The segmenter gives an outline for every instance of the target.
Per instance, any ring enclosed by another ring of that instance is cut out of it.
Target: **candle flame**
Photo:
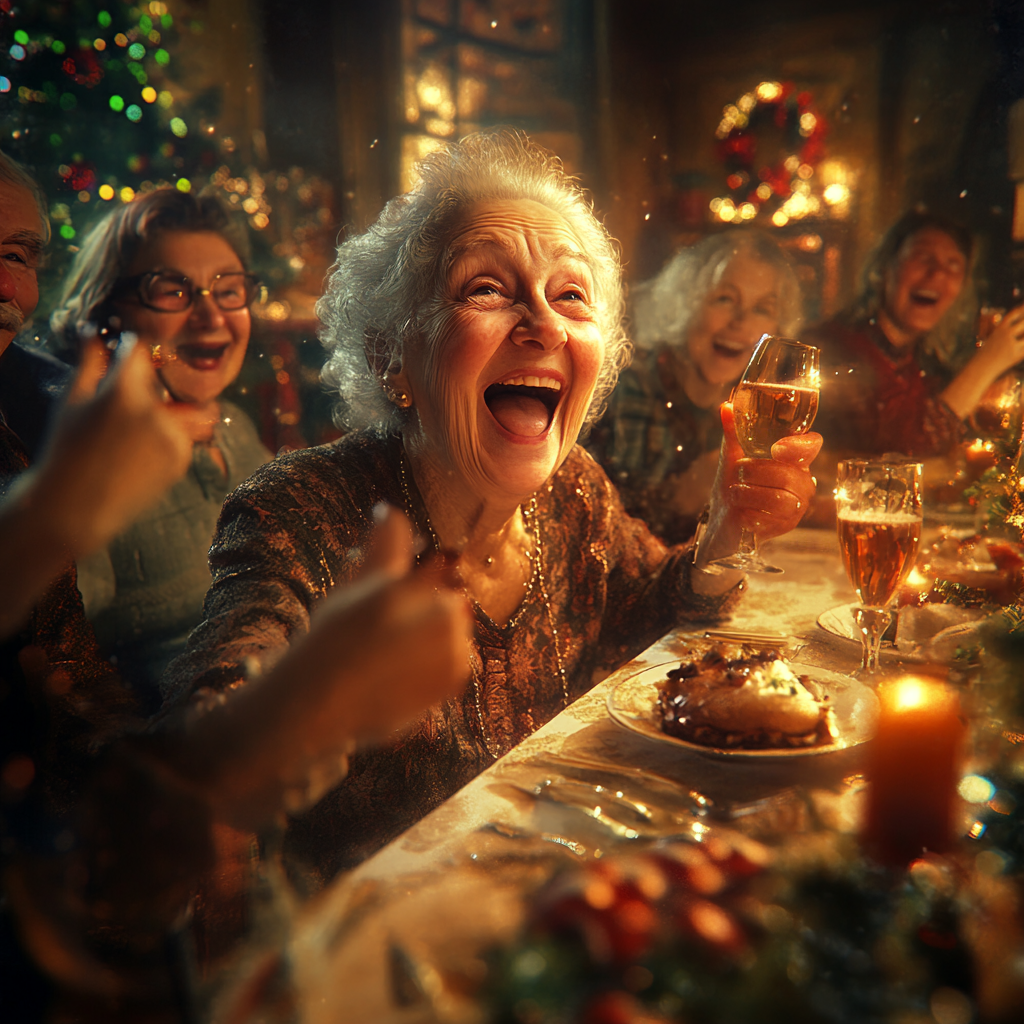
[[[930,585],[931,580],[915,567],[910,572],[906,579],[907,584],[916,587]]]
[[[927,696],[925,685],[918,679],[905,679],[895,685],[892,697],[893,707],[897,710],[908,710],[925,705]]]
[[[894,713],[909,713],[929,709],[937,712],[947,710],[955,714],[958,703],[956,695],[943,683],[936,679],[907,675],[883,687],[880,696],[884,706]]]

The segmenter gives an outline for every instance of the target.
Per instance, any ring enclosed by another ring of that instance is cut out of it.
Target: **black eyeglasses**
[[[158,271],[152,271],[121,280],[117,287],[117,293],[134,292],[145,307],[158,312],[182,312],[191,308],[197,296],[211,296],[218,307],[225,312],[242,310],[252,304],[258,293],[260,286],[258,278],[254,275],[242,272],[233,272],[217,275],[212,279],[208,288],[197,287],[187,276]]]

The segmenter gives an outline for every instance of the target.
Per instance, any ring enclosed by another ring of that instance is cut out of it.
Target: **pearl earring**
[[[412,399],[405,391],[394,388],[390,386],[385,386],[384,391],[389,401],[397,407],[401,409],[409,408],[412,404]]]

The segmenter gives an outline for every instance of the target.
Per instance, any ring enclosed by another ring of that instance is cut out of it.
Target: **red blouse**
[[[840,458],[847,456],[876,456],[891,452],[921,458],[945,454],[962,438],[963,430],[958,417],[938,395],[949,381],[942,373],[927,371],[923,365],[916,345],[904,350],[893,347],[875,322],[866,320],[848,322],[837,318],[808,333],[805,340],[822,348],[820,406],[814,428],[823,434],[826,447]]]

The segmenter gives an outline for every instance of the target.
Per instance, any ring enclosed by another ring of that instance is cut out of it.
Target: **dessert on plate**
[[[808,676],[797,676],[775,649],[729,660],[719,649],[712,649],[698,661],[685,662],[668,672],[666,681],[661,685],[658,700],[663,732],[672,736],[709,747],[740,749],[785,749],[832,745],[837,739],[835,720],[827,695],[815,696],[817,688]]]

